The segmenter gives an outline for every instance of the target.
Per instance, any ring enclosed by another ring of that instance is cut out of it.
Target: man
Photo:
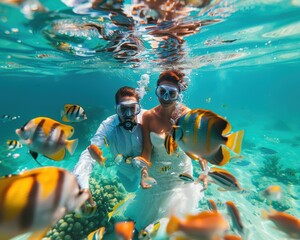
[[[91,144],[96,145],[100,149],[107,144],[108,144],[111,154],[117,165],[117,174],[127,191],[135,191],[138,187],[140,183],[141,173],[141,169],[147,165],[147,162],[143,162],[143,159],[134,159],[135,156],[140,156],[142,149],[142,140],[141,121],[144,110],[141,109],[139,102],[139,96],[135,89],[130,87],[122,87],[115,93],[116,109],[116,114],[109,117],[101,123],[95,135],[91,140]],[[82,153],[78,162],[73,171],[77,179],[82,190],[89,193],[89,201],[92,206],[95,205],[89,187],[89,178],[94,166],[96,162],[91,156],[87,148]],[[121,158],[119,154],[122,154]]]

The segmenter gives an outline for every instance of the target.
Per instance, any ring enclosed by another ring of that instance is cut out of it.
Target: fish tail
[[[263,209],[261,211],[262,219],[265,220],[269,219],[269,216],[267,211]]]
[[[174,215],[173,214],[170,218],[168,223],[167,226],[166,230],[167,234],[171,235],[172,234],[179,228],[179,224],[180,222],[179,218],[178,218]]]
[[[240,131],[230,134],[226,137],[228,137],[227,143],[226,141],[226,146],[234,152],[238,154],[240,154],[241,150],[242,141],[244,134],[244,130],[240,130]]]
[[[78,139],[73,139],[75,140],[67,140],[66,148],[71,155],[73,155],[73,154],[75,151],[78,144]]]

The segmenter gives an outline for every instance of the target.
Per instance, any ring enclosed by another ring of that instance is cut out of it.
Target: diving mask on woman
[[[176,87],[168,85],[158,85],[156,89],[156,93],[157,97],[165,101],[175,101],[177,100],[179,95],[179,91]]]
[[[137,102],[129,100],[130,101],[124,101],[119,103],[116,107],[116,111],[120,119],[120,123],[119,125],[123,127],[127,130],[132,130],[134,126],[136,126],[137,125],[135,116],[139,114],[141,110],[140,104]]]

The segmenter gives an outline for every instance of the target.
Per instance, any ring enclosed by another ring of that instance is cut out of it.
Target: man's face
[[[125,96],[121,98],[120,98],[119,102],[116,107],[118,115],[122,122],[123,121],[128,120],[135,121],[137,120],[137,116],[140,111],[140,106],[138,100],[134,97]]]

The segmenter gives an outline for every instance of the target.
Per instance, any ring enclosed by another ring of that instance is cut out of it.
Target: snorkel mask
[[[119,103],[116,107],[116,112],[119,117],[120,121],[120,126],[127,130],[132,130],[134,126],[136,126],[137,125],[136,120],[136,116],[140,113],[141,109],[140,105],[139,103],[135,101],[130,100],[128,101],[124,101]]]
[[[162,84],[163,85],[158,85],[156,89],[156,96],[160,99],[166,101],[173,101],[171,102],[178,100],[179,94],[179,89],[176,87],[170,85]]]

